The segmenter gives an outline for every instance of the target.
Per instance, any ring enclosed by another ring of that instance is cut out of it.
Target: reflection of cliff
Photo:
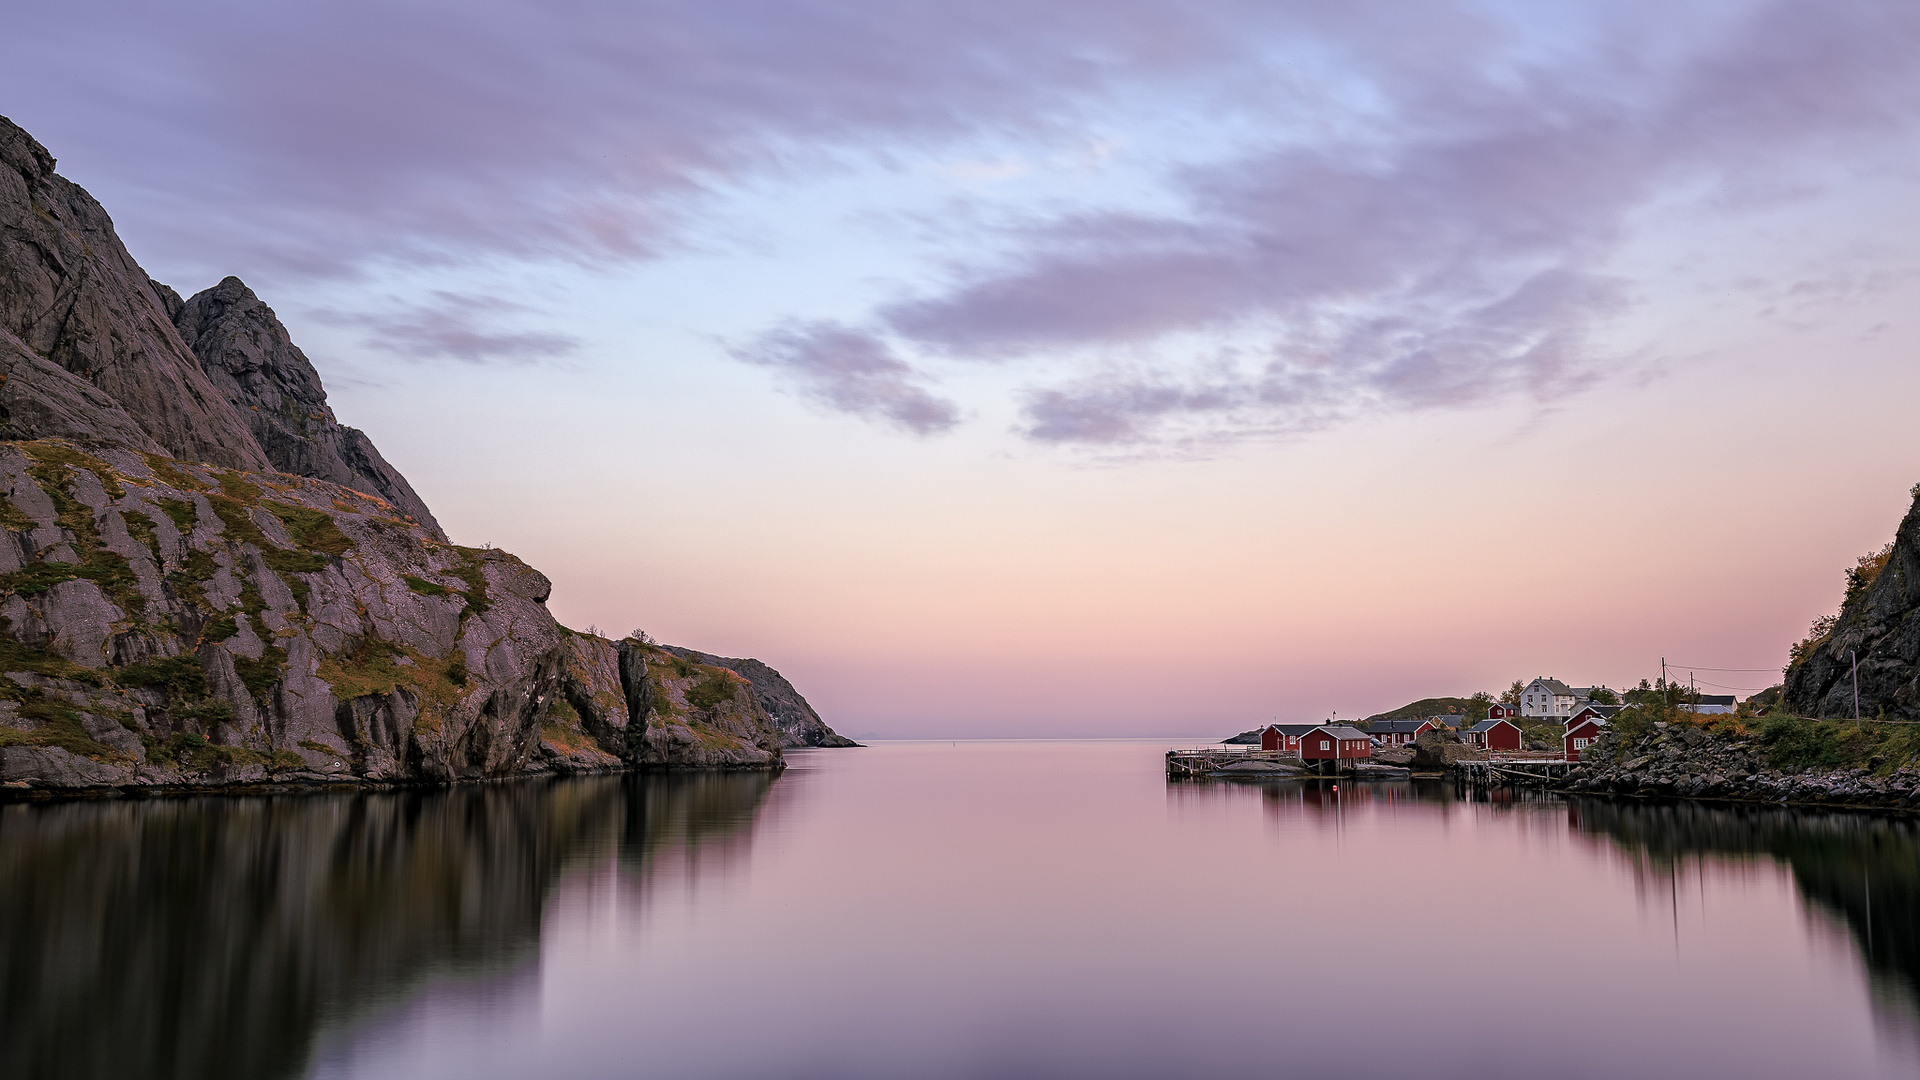
[[[367,1011],[435,972],[503,972],[537,953],[543,907],[563,868],[617,851],[632,870],[675,850],[741,843],[773,780],[751,776],[599,777],[390,794],[0,807],[0,1076],[260,1078],[295,1075],[303,1068],[318,1026]]]
[[[1813,906],[1838,918],[1849,930],[1873,978],[1876,996],[1883,1006],[1896,1006],[1914,1020],[1914,1002],[1920,1002],[1920,825],[1910,820],[1756,807],[1718,807],[1694,803],[1639,805],[1582,799],[1568,811],[1575,829],[1607,838],[1646,867],[1664,870],[1693,857],[1770,857],[1789,868],[1803,897]]]

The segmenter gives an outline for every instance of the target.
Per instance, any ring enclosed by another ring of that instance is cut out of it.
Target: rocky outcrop
[[[0,117],[0,334],[0,378],[0,425],[11,438],[65,437],[106,439],[191,460],[253,470],[268,468],[267,460],[233,404],[210,383],[194,355],[185,347],[145,274],[123,247],[106,212],[87,192],[54,172],[54,158],[22,129]],[[74,377],[73,381],[58,378],[55,368]]]
[[[381,498],[443,540],[445,535],[426,505],[403,476],[384,460],[365,433],[337,422],[316,370],[296,345],[274,312],[237,278],[231,277],[183,302],[166,286],[158,286],[174,323],[214,387],[237,407],[272,469],[340,484]]]
[[[1900,524],[1884,567],[1844,605],[1828,634],[1816,641],[1787,669],[1783,699],[1788,711],[1813,717],[1850,717],[1854,715],[1853,658],[1858,657],[1859,715],[1873,717],[1883,710],[1891,718],[1920,719],[1920,497],[1916,500]]]
[[[1760,735],[1717,733],[1696,724],[1668,724],[1630,743],[1611,731],[1582,753],[1582,761],[1555,785],[1565,790],[1586,793],[1879,808],[1920,808],[1920,769],[1910,765],[1897,768],[1778,768],[1771,765],[1769,749]]]
[[[498,777],[545,769],[715,767],[778,768],[780,737],[740,676],[689,662],[629,665],[647,681],[640,688],[624,685],[619,644],[574,636],[547,613],[548,579],[505,552],[447,545],[378,499],[326,482],[191,464],[119,447],[46,441],[0,445],[0,782],[31,788],[210,786],[268,782],[416,782]]]
[[[338,424],[316,373],[272,311],[235,277],[188,299],[149,279],[120,244],[104,211],[85,191],[55,174],[52,156],[21,129],[0,117],[0,660],[0,782],[17,792],[99,788],[206,787],[266,783],[412,783],[628,768],[780,769],[783,737],[748,677],[641,641],[615,642],[566,630],[547,612],[548,579],[508,553],[451,545],[422,500],[358,430]],[[787,696],[768,699],[824,728],[789,685],[766,669]]]
[[[859,747],[858,743],[834,732],[789,681],[764,662],[750,658],[728,658],[676,646],[661,646],[670,654],[699,663],[725,668],[745,678],[759,704],[771,718],[780,732],[785,746],[790,748],[811,747],[828,748]]]

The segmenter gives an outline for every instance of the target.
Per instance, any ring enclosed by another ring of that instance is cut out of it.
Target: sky
[[[1222,735],[1268,721],[1350,717],[1543,675],[1619,687],[1659,673],[1662,657],[1716,691],[1767,687],[1812,619],[1837,608],[1846,566],[1890,539],[1920,475],[1912,407],[1920,380],[1920,9],[1908,0],[1607,0],[1593,3],[1150,0],[235,3],[77,2],[12,11],[0,106],[103,203],[147,272],[189,295],[235,273],[275,308],[323,376],[340,418],[369,432],[460,543],[503,546],[550,575],[561,622],[766,660],[792,679],[838,731],[896,737]]]

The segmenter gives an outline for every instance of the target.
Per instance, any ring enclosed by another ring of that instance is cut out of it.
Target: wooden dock
[[[1455,761],[1451,767],[1457,777],[1471,787],[1488,788],[1521,785],[1545,785],[1556,777],[1564,776],[1578,763],[1569,761],[1562,755],[1549,752],[1496,753],[1484,759]]]
[[[1166,752],[1167,772],[1170,777],[1190,778],[1209,776],[1223,766],[1240,762],[1261,761],[1299,765],[1299,758],[1290,756],[1284,756],[1278,751],[1265,751],[1255,747],[1235,746],[1197,748],[1188,750],[1170,750]]]

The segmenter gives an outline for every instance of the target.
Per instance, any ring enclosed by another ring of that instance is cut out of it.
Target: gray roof
[[[1562,695],[1572,696],[1574,692],[1568,685],[1556,679],[1541,678],[1536,680],[1542,683],[1549,692],[1557,696]]]
[[[1369,723],[1368,731],[1373,734],[1390,733],[1413,733],[1432,722],[1432,718],[1377,720]]]
[[[1323,731],[1331,734],[1340,739],[1356,739],[1365,740],[1369,739],[1368,733],[1344,724],[1331,724],[1314,726],[1310,731]]]
[[[1503,724],[1516,727],[1510,720],[1503,718],[1480,721],[1467,730],[1471,732],[1482,732],[1490,730],[1494,727]]]

